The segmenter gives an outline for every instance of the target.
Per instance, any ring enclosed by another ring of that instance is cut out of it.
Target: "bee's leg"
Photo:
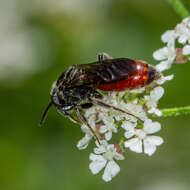
[[[69,113],[60,109],[58,109],[59,113],[63,114],[63,115],[68,117],[72,122],[82,124],[82,122],[74,117]]]
[[[99,144],[100,145],[101,145],[100,141],[98,137],[93,129],[90,125],[85,117],[81,112],[81,109],[77,107],[76,109],[77,113],[78,116],[83,123],[87,126],[88,126],[88,127],[95,137]]]
[[[70,114],[67,114],[69,115],[65,115],[69,117],[69,119],[75,123],[82,125],[82,122],[74,117]]]
[[[114,106],[110,105],[98,100],[94,99],[91,100],[92,102],[93,103],[106,108],[115,110],[126,114],[130,115],[134,117],[138,120],[143,121],[141,119],[128,111],[123,110]]]
[[[111,56],[106,53],[102,52],[103,53],[99,53],[98,56],[98,60],[100,63],[104,61],[104,60],[113,59]]]

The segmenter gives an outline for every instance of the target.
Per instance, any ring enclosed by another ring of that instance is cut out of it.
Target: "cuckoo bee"
[[[103,95],[97,90],[110,91],[121,91],[128,90],[128,91],[139,88],[148,86],[157,80],[161,78],[161,73],[152,66],[143,61],[133,59],[125,58],[118,58],[114,59],[107,54],[101,52],[98,56],[98,61],[86,64],[76,65],[71,66],[60,75],[57,81],[53,84],[51,92],[51,100],[43,114],[40,124],[44,122],[45,118],[50,107],[54,105],[61,114],[68,117],[75,122],[83,123],[88,126],[91,131],[99,143],[99,139],[83,114],[83,110],[92,107],[93,105],[97,105],[102,106],[108,109],[112,109],[120,112],[125,113],[139,119],[138,117],[126,110],[123,110],[117,107],[107,104],[102,101]],[[78,119],[74,118],[70,112],[75,109],[77,114]]]

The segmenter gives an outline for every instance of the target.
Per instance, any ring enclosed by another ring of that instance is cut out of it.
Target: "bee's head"
[[[74,105],[71,105],[67,103],[67,95],[68,94],[64,93],[64,88],[63,90],[62,86],[58,85],[57,82],[54,82],[52,86],[51,92],[50,93],[51,97],[51,101],[48,105],[43,114],[40,122],[40,125],[42,125],[45,119],[48,112],[48,111],[52,105],[55,105],[57,109],[61,112],[65,113],[65,111],[68,111],[73,109],[74,107]]]
[[[57,107],[61,107],[61,101],[63,104],[63,100],[61,100],[58,92],[58,88],[56,82],[54,82],[52,86],[51,92],[50,93],[51,97],[51,101],[48,105],[44,112],[40,121],[40,125],[42,125],[44,121],[51,106],[54,105]]]
[[[162,74],[154,67],[150,65],[149,66],[148,71],[149,77],[147,83],[148,84],[153,83],[151,82],[156,81],[162,77]]]
[[[51,93],[50,91],[51,99],[52,103],[56,106],[60,106],[64,104],[64,100],[62,95],[61,97],[62,91],[61,92],[56,82],[54,82],[52,86]]]

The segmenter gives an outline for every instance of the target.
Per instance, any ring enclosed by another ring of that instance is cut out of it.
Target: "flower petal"
[[[148,109],[148,113],[153,114],[153,113],[160,117],[162,116],[162,112],[158,109],[153,107],[153,109],[152,107],[149,111]]]
[[[154,59],[158,60],[159,61],[165,59],[169,58],[168,57],[168,52],[169,54],[168,47],[164,47],[162,48],[161,48],[154,52],[153,55]]]
[[[156,150],[156,145],[152,144],[146,139],[144,141],[144,153],[148,154],[150,157]]]
[[[107,161],[105,160],[101,160],[103,161],[94,161],[90,163],[89,168],[93,174],[96,174],[100,172],[105,166]]]
[[[101,143],[101,145],[99,145],[99,143],[97,141],[95,142],[97,147],[95,149],[94,147],[94,152],[97,154],[101,154],[106,152],[108,144],[106,140],[102,140]]]
[[[189,55],[190,53],[190,45],[186,45],[185,47],[184,45],[183,52],[182,50],[183,55]]]
[[[89,157],[90,160],[93,161],[99,161],[104,160],[104,157],[102,155],[98,155],[91,153]]]
[[[112,137],[112,131],[108,131],[105,135],[105,138],[108,142]]]
[[[87,127],[84,123],[81,127],[81,130],[85,133],[90,133],[91,132],[88,127],[88,125]]]
[[[132,137],[133,135],[134,137],[134,131],[126,131],[124,134],[125,138],[127,138],[127,139]]]
[[[157,146],[161,145],[164,141],[162,140],[164,139],[158,136],[148,136],[146,139],[148,142]]]
[[[104,133],[107,131],[107,126],[103,125],[102,125],[99,130],[99,132],[103,134]]]
[[[87,134],[78,142],[77,147],[79,150],[85,149],[88,145],[90,141],[92,138],[92,136]]]
[[[165,43],[175,39],[174,30],[170,30],[166,31],[163,35],[162,33],[161,40]]]
[[[125,142],[125,147],[129,147],[130,150],[138,153],[142,153],[142,141],[141,140],[137,138],[132,138],[134,139],[131,139]]]
[[[150,93],[151,99],[155,100],[153,101],[157,101],[163,96],[164,92],[164,89],[163,88],[159,86],[159,87],[154,88]]]
[[[129,131],[134,131],[134,127],[135,128],[137,124],[136,123],[132,124],[132,123],[128,121],[125,121],[123,122],[121,127],[126,130]]]
[[[181,34],[178,39],[178,42],[182,44],[185,44],[187,40],[187,36],[185,32],[184,34]]]
[[[104,173],[102,177],[103,180],[107,182],[110,181],[111,181],[112,178],[116,176],[119,172],[120,171],[120,167],[118,165],[115,161],[109,161],[107,165],[106,166]]]
[[[118,160],[124,160],[126,158],[123,156],[124,155],[116,152],[116,154],[114,156],[115,159]]]
[[[170,69],[170,68],[172,64],[172,62],[168,60],[160,62],[157,66],[156,64],[156,69],[160,71],[161,72],[165,70]]]
[[[150,134],[160,131],[161,127],[160,123],[158,122],[152,122],[152,120],[151,119],[147,119],[146,121],[145,119],[144,126],[144,131],[148,134]]]

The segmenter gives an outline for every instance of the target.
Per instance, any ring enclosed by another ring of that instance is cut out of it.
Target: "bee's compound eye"
[[[52,102],[56,105],[60,105],[60,102],[58,97],[57,94],[56,94],[52,95],[51,99],[52,97]]]

